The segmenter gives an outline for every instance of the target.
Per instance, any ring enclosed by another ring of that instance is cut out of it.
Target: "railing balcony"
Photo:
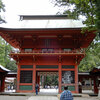
[[[26,51],[13,51],[9,54],[14,55],[83,55],[84,54],[85,56],[85,50],[83,49],[75,49],[77,50],[66,51],[62,50],[58,50],[46,51],[39,50],[29,51],[30,52]]]

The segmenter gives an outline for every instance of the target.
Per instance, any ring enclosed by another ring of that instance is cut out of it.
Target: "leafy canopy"
[[[0,37],[0,64],[5,67],[9,69],[10,70],[16,71],[17,69],[16,62],[10,58],[9,53],[11,52],[12,48],[9,44]]]
[[[68,8],[66,9],[64,9],[63,14],[67,14],[70,18],[77,19],[80,17],[78,16],[85,16],[85,18],[83,22],[83,23],[87,25],[88,27],[85,28],[91,29],[95,30],[94,29],[98,30],[99,33],[100,31],[100,0],[54,0],[56,5],[60,6],[64,6]]]
[[[5,6],[2,1],[3,0],[0,0],[0,14],[3,10],[4,13],[5,9],[4,8]],[[0,24],[3,23],[5,23],[5,20],[1,17],[1,13],[0,16]]]
[[[91,44],[86,50],[86,56],[81,62],[79,66],[79,70],[82,71],[89,71],[93,69],[95,67],[100,66],[100,0],[53,0],[55,4],[55,5],[67,7],[67,9],[64,9],[63,14],[67,14],[70,18],[77,19],[79,19],[81,15],[83,17],[84,15],[84,19],[83,24],[86,24],[86,28],[85,26],[82,30],[84,32],[86,30],[96,30],[97,35],[93,42]]]

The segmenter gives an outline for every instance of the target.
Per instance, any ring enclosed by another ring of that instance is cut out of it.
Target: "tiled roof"
[[[0,64],[0,69],[4,70],[4,71],[8,72],[11,71],[7,69],[1,65]]]

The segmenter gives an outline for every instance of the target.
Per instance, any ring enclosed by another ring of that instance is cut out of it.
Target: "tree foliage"
[[[97,42],[96,39],[91,43],[91,45],[89,47],[86,52],[86,56],[81,62],[79,65],[79,70],[82,71],[90,71],[95,67],[96,67],[100,66],[100,42]],[[99,36],[95,37],[97,38]]]
[[[85,26],[82,30],[83,33],[86,30],[96,30],[97,35],[95,39],[87,49],[86,52],[86,56],[81,62],[79,66],[79,70],[82,71],[89,71],[93,69],[95,67],[100,66],[100,0],[54,0],[56,5],[61,6],[67,7],[67,9],[64,9],[63,14],[67,14],[70,18],[77,19],[79,19],[80,16],[84,16],[85,17],[83,23],[84,24],[86,24],[86,28]]]
[[[85,20],[82,22],[88,26],[88,27],[85,28],[91,29],[95,30],[93,29],[98,29],[99,33],[100,31],[100,0],[54,0],[56,5],[63,6],[67,6],[67,9],[64,10],[63,14],[67,14],[70,18],[77,19],[78,19],[80,15],[83,16],[85,16]]]
[[[7,42],[0,37],[0,64],[5,67],[9,69],[10,70],[14,70],[15,71],[17,69],[16,62],[9,57],[9,53],[11,52],[12,48]]]
[[[96,0],[96,26],[98,30],[99,34],[99,38],[100,36],[100,0]]]
[[[4,13],[5,9],[4,8],[5,6],[2,1],[3,0],[0,0],[0,13],[3,11]],[[5,23],[5,21],[1,16],[0,14],[0,25],[1,23]]]
[[[15,65],[16,62],[9,57],[9,54],[12,49],[12,47],[5,41],[0,37],[0,64],[5,67],[11,70],[17,70],[16,63]],[[5,11],[4,7],[6,6],[3,4],[2,0],[0,0],[0,13],[3,11]],[[4,18],[3,20],[0,14],[0,24],[5,22]]]
[[[53,76],[47,75],[45,79],[44,84],[45,85],[53,86],[58,85],[58,76]]]

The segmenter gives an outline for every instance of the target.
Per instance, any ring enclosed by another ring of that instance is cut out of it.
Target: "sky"
[[[58,6],[54,7],[54,4],[49,1],[51,0],[2,0],[5,6],[5,8],[6,12],[2,13],[3,17],[4,15],[6,20],[8,23],[16,23],[14,22],[19,21],[19,15],[55,15],[58,11],[59,8],[57,7]]]
[[[58,25],[58,21],[52,21],[54,22],[48,21],[41,21],[43,22],[37,21],[38,22],[34,21],[34,25],[32,21],[31,22],[27,21],[22,21],[24,22],[19,21],[20,17],[19,19],[19,15],[56,15],[60,10],[62,13],[63,9],[63,8],[55,6],[54,3],[50,2],[53,0],[2,0],[5,6],[5,8],[6,12],[2,12],[1,14],[5,19],[8,22],[5,24],[1,24],[0,27],[15,27],[13,28],[20,27],[43,27],[41,28],[46,27],[61,27],[63,23],[64,28],[67,24],[68,25],[67,23],[69,23],[71,26],[72,20],[71,22],[66,22],[65,24],[64,20],[59,22],[59,23]],[[76,25],[72,24],[73,27]],[[79,25],[79,21],[78,24],[76,23],[78,25]],[[41,26],[38,26],[39,25]]]

